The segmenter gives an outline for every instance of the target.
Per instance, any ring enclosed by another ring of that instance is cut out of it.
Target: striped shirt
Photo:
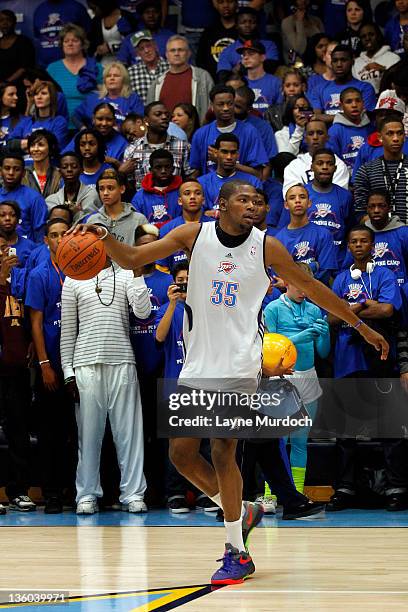
[[[136,363],[129,335],[129,304],[137,318],[145,319],[150,315],[151,305],[147,288],[143,277],[133,278],[133,272],[116,267],[114,275],[111,268],[103,270],[95,279],[77,281],[66,277],[62,292],[61,333],[61,361],[65,379],[75,375],[75,368],[95,364],[109,364]],[[101,294],[96,293],[97,278]],[[101,303],[110,304],[114,295],[113,303],[107,307]]]
[[[408,219],[408,156],[404,155],[403,163],[398,181],[396,184],[396,178],[399,161],[385,161],[385,168],[388,168],[389,178],[385,177],[384,168],[384,161],[382,157],[373,160],[360,167],[355,177],[354,184],[355,211],[359,213],[366,213],[368,196],[371,191],[381,189],[389,192],[392,204],[392,214],[398,215],[401,221],[406,223]],[[393,195],[393,191],[389,188],[391,183],[395,190]]]

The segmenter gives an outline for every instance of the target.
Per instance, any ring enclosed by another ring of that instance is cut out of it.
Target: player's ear
[[[284,203],[284,208],[287,210],[289,210],[289,207],[287,202],[285,198]]]
[[[227,200],[223,197],[219,197],[218,202],[219,206],[219,210],[221,210],[225,211],[226,209],[226,204]]]
[[[270,206],[268,205],[266,205],[266,209],[268,213],[270,210]]]

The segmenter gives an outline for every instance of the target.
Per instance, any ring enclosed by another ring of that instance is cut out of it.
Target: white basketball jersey
[[[264,232],[254,228],[242,245],[232,248],[223,246],[216,235],[216,223],[203,223],[194,245],[190,263],[188,287],[183,326],[185,361],[179,377],[179,383],[191,387],[213,390],[222,389],[237,390],[237,381],[252,379],[251,391],[256,390],[257,382],[261,370],[262,356],[262,345],[264,329],[262,303],[270,282],[264,266]]]

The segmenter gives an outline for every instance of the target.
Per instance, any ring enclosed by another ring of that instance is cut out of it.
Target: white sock
[[[245,552],[245,546],[243,541],[242,530],[242,517],[236,521],[230,522],[224,521],[224,524],[227,531],[227,542],[233,546],[233,547],[237,548],[239,552]]]
[[[222,505],[220,493],[218,491],[218,493],[211,497],[210,498],[212,501],[222,509]]]

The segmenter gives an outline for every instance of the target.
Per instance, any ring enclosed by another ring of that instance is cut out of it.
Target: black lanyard
[[[398,164],[394,180],[392,178],[389,169],[387,161],[382,156],[382,164],[385,184],[386,188],[390,195],[391,203],[394,213],[395,211],[395,205],[396,193],[404,161],[404,156],[403,154]]]

